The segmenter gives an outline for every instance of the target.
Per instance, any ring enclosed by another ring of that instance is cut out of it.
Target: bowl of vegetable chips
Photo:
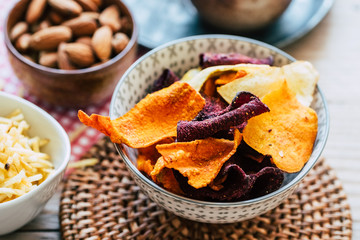
[[[200,35],[177,40],[156,48],[142,57],[131,66],[118,83],[113,95],[110,108],[110,116],[90,115],[80,110],[78,116],[83,123],[100,131],[110,137],[135,181],[146,194],[161,207],[179,216],[195,221],[211,223],[229,223],[249,219],[262,214],[276,207],[290,196],[319,158],[327,139],[329,128],[328,111],[324,97],[317,84],[319,76],[318,72],[310,62],[297,60],[280,50],[259,41],[230,35]]]

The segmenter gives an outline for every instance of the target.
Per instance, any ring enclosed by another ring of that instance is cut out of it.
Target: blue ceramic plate
[[[207,25],[199,18],[195,9],[189,0],[122,0],[130,9],[139,27],[139,43],[144,46],[150,48],[154,48],[160,45],[176,39],[188,36],[203,34],[229,34],[229,33]],[[234,34],[248,37],[259,40],[278,47],[283,47],[297,40],[306,34],[316,26],[326,15],[332,6],[335,0],[293,0],[283,15],[275,22],[261,31],[249,34]]]

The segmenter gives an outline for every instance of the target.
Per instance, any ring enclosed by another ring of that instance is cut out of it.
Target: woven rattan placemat
[[[346,195],[333,170],[321,160],[310,173],[306,176],[298,190],[285,202],[275,209],[259,217],[250,220],[232,224],[223,224],[219,225],[194,222],[180,218],[166,211],[159,207],[140,191],[139,187],[134,183],[111,142],[107,138],[103,138],[97,144],[93,146],[85,157],[95,157],[101,160],[99,164],[83,169],[77,169],[69,175],[64,184],[60,205],[60,222],[63,239],[351,239],[352,231],[352,224],[351,215]]]

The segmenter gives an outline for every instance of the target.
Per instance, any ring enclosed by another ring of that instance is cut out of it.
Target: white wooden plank
[[[58,232],[15,232],[15,233],[3,236],[0,236],[0,240],[60,240],[61,238],[60,233]]]

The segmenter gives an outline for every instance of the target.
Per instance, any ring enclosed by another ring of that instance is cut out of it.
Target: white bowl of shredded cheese
[[[0,91],[0,223],[0,235],[9,233],[19,228],[27,223],[37,216],[41,211],[46,203],[55,192],[62,178],[70,158],[70,142],[68,136],[60,124],[50,115],[40,108],[26,100],[16,96],[9,94]]]

